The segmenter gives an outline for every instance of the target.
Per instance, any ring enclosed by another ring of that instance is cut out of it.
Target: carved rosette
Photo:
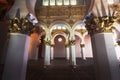
[[[10,33],[17,33],[28,34],[29,35],[30,34],[32,30],[35,26],[32,25],[32,22],[31,24],[27,18],[20,18],[16,17],[12,19],[11,18],[8,22],[9,26],[8,28]]]
[[[111,32],[112,32],[113,28],[114,29],[116,28],[112,26],[113,24],[116,20],[116,18],[114,16],[112,17],[105,16],[101,17],[92,17],[94,16],[87,18],[85,22],[86,23],[86,27],[88,31],[89,34],[92,35],[98,33]]]

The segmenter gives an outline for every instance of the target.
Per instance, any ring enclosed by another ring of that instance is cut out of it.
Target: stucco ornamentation
[[[16,17],[12,19],[11,18],[8,22],[9,26],[8,28],[10,33],[19,33],[26,34],[30,34],[32,30],[34,27],[32,24],[32,22],[31,24],[27,18],[20,18]]]
[[[86,22],[85,20],[87,31],[88,29],[88,33],[91,35],[98,33],[110,32],[114,31],[112,30],[116,28],[114,26],[113,28],[113,24],[116,20],[116,17],[115,16],[111,16],[107,17],[109,16],[95,17],[93,15],[91,16],[86,18]]]

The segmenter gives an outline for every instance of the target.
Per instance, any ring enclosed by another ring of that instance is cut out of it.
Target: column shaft
[[[70,58],[70,54],[69,47],[66,47],[66,59],[69,60]]]
[[[120,80],[120,71],[118,62],[115,51],[114,44],[113,40],[112,33],[99,33],[94,35],[93,35],[91,39],[92,39],[92,43],[93,51],[94,61],[96,65],[97,76],[97,80]]]
[[[76,65],[76,60],[75,49],[75,45],[71,45],[71,53],[70,51],[71,55],[70,54],[71,57],[71,65]]]
[[[50,45],[45,45],[45,56],[44,65],[46,66],[50,65]]]
[[[84,46],[82,49],[81,47],[81,51],[82,59],[86,60],[85,50]]]
[[[54,58],[54,49],[55,48],[51,47],[51,60],[55,59]]]
[[[12,33],[14,34],[10,34],[10,37],[8,46],[6,59],[4,69],[3,75],[3,79],[1,80],[25,80],[26,78],[25,79],[26,75],[26,71],[28,56],[29,42],[30,40],[29,36],[22,34],[16,34]]]

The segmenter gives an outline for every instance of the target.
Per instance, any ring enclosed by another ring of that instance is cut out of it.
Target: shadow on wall
[[[6,48],[7,50],[7,46],[4,44],[8,44],[5,42],[7,42],[8,30],[7,23],[5,22],[0,22],[0,63],[2,61],[2,64],[4,62],[3,59],[6,57],[4,57],[5,53],[4,55],[5,51],[7,51]],[[1,60],[1,59],[2,59],[2,60]]]

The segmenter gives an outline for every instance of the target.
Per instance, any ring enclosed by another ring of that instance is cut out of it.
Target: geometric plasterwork
[[[36,14],[38,21],[41,21],[47,24],[47,25],[51,25],[49,24],[52,23],[55,21],[59,20],[64,21],[70,24],[71,25],[75,23],[76,21],[81,20],[83,19],[87,11],[87,7],[84,5],[76,5],[72,6],[68,5],[70,6],[40,6],[35,9]]]

